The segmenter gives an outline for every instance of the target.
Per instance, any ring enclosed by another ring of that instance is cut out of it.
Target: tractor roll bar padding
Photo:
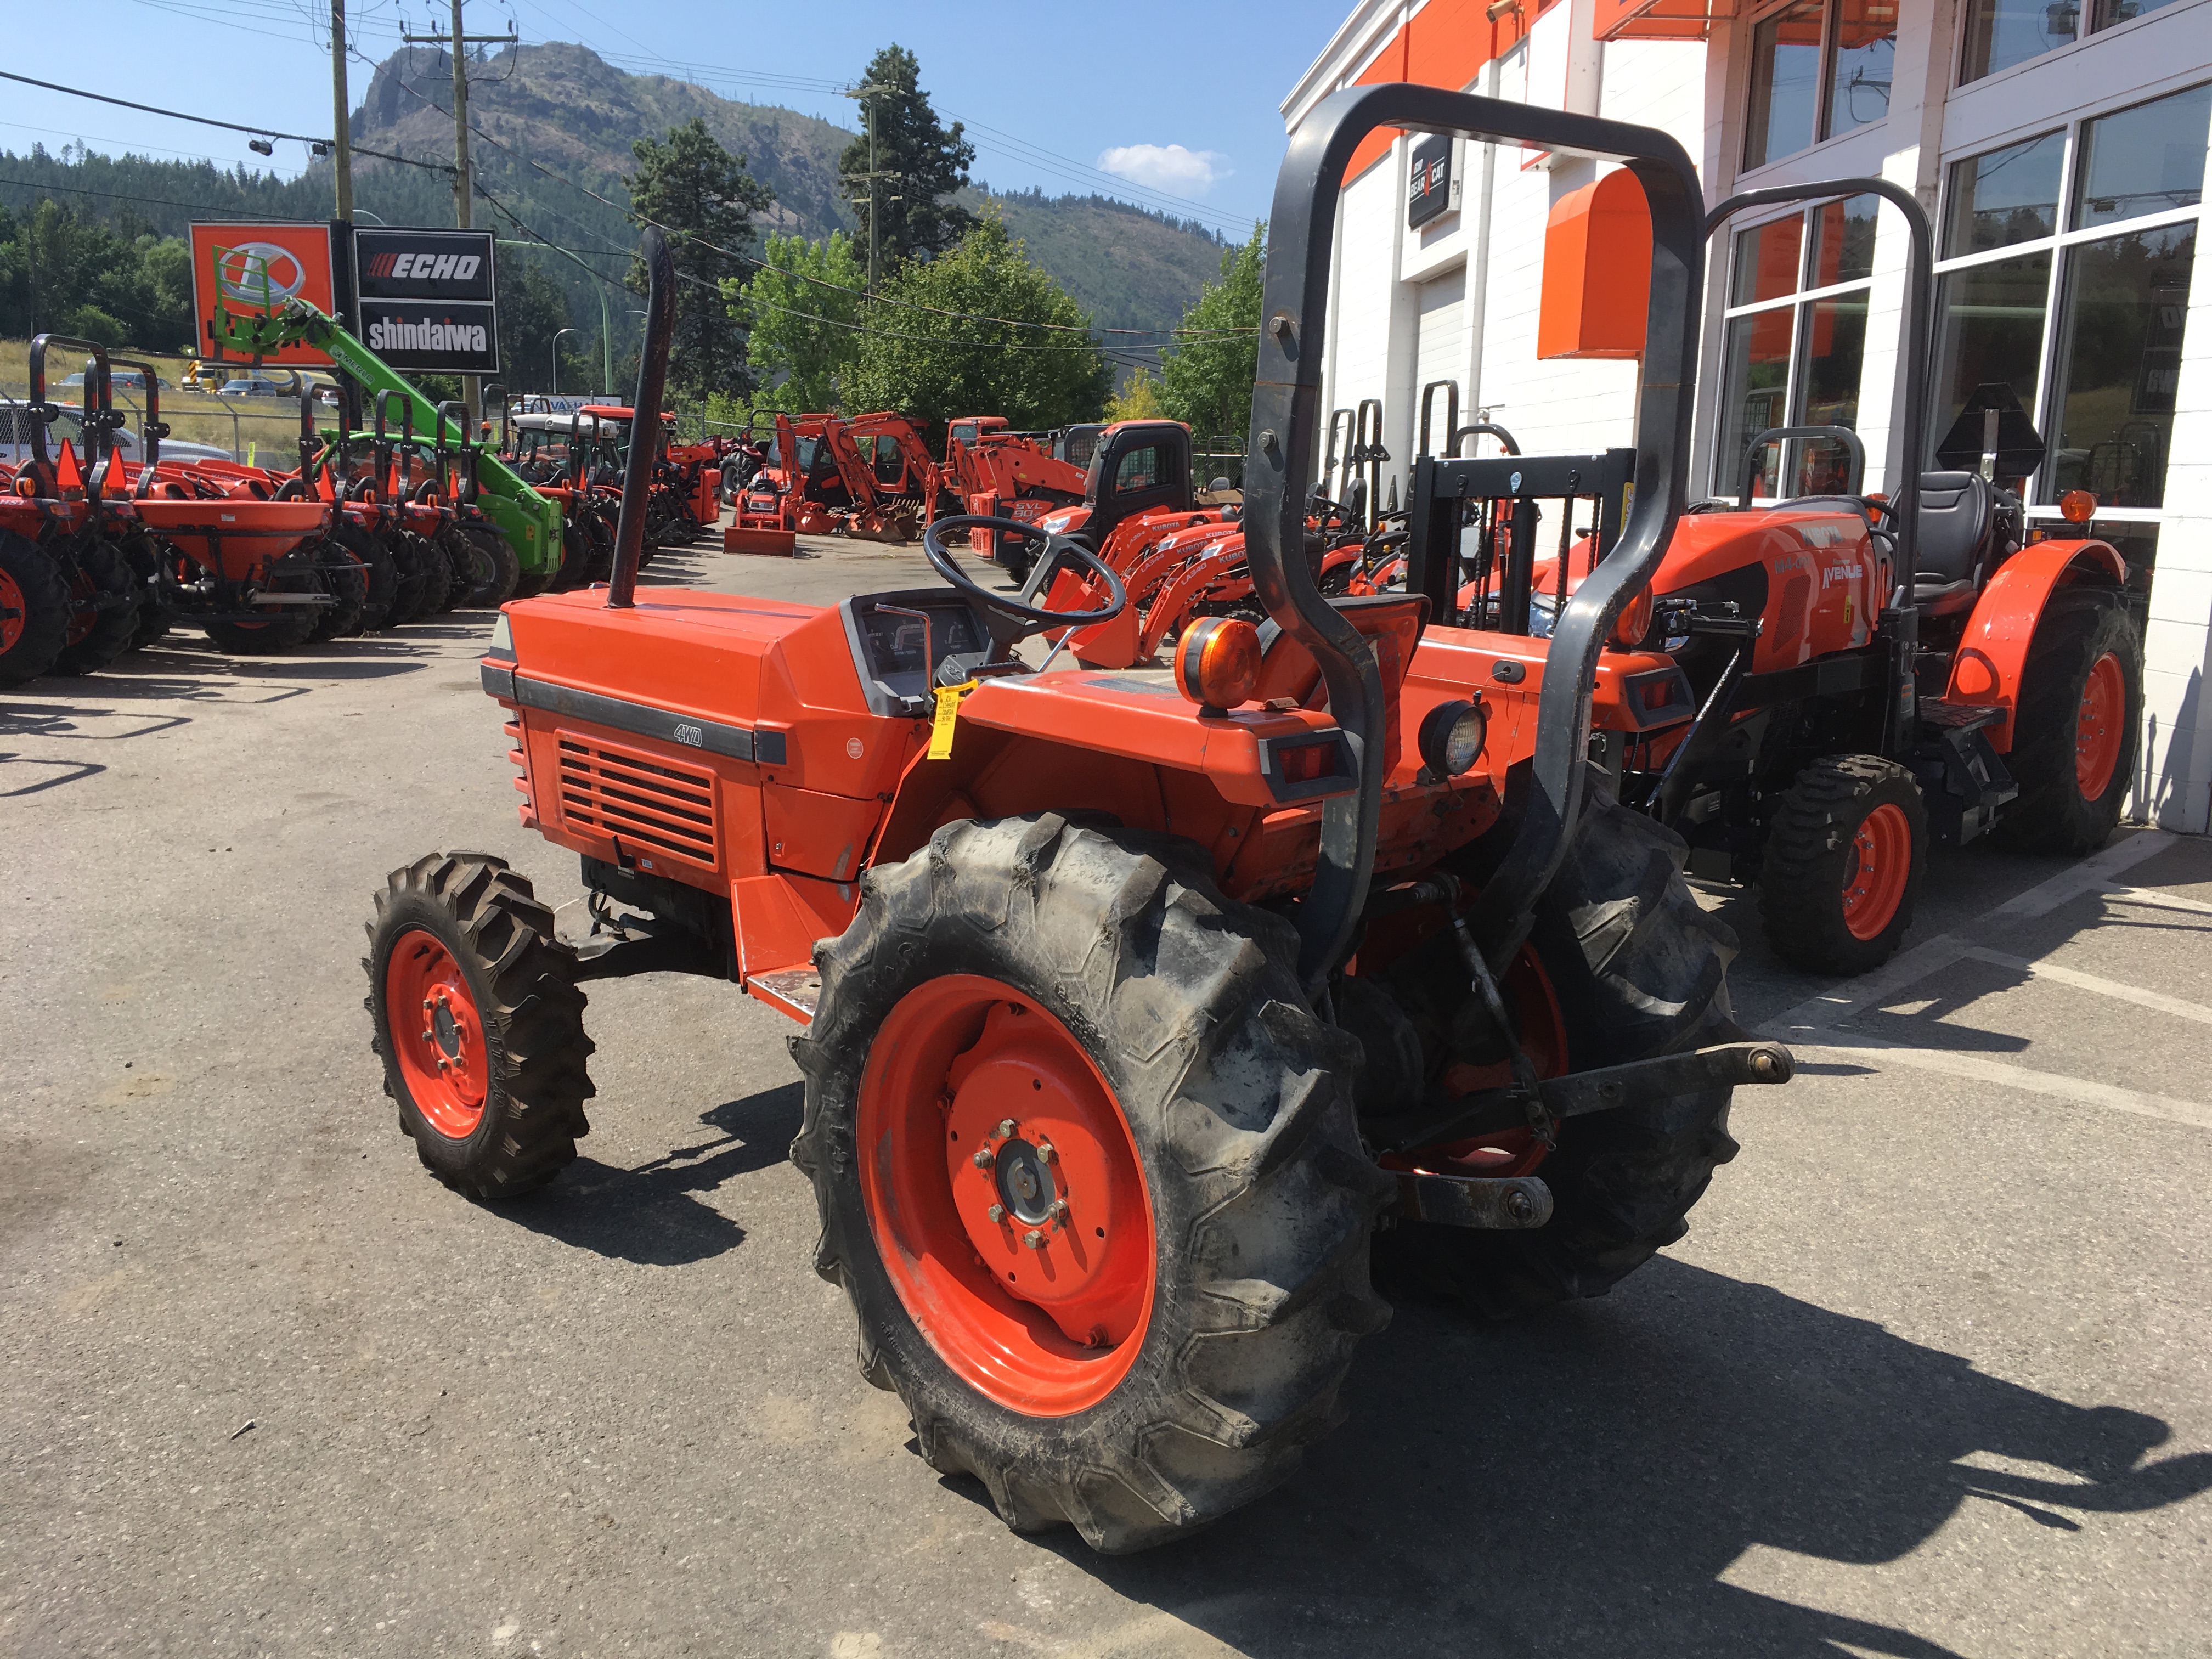
[[[1635,502],[1620,539],[1558,619],[1540,697],[1532,796],[1503,865],[1480,898],[1474,925],[1492,963],[1507,963],[1527,934],[1534,903],[1561,864],[1582,805],[1592,683],[1603,641],[1620,609],[1656,573],[1680,513],[1686,485],[1705,237],[1701,189],[1688,155],[1669,134],[1626,124],[1402,82],[1344,89],[1322,101],[1294,135],[1280,171],[1273,204],[1245,488],[1248,564],[1267,614],[1311,653],[1323,672],[1330,708],[1361,759],[1358,791],[1326,802],[1314,888],[1299,909],[1302,979],[1317,990],[1351,942],[1372,873],[1382,786],[1385,701],[1378,670],[1355,629],[1320,595],[1303,553],[1306,498],[1322,419],[1319,396],[1334,223],[1352,153],[1373,129],[1391,126],[1620,160],[1635,173],[1650,203],[1654,242],[1646,349],[1639,386]]]
[[[1816,440],[1842,444],[1850,459],[1845,495],[1862,495],[1865,468],[1865,446],[1853,429],[1837,425],[1775,427],[1761,432],[1747,445],[1743,463],[1745,480],[1738,506],[1747,509],[1753,504],[1757,478],[1764,453],[1768,447],[1796,440]]]
[[[675,271],[665,236],[657,227],[647,226],[641,240],[641,255],[648,279],[646,331],[632,406],[629,443],[616,532],[616,546],[606,605],[609,609],[633,609],[635,581],[641,555],[647,509],[659,443],[660,415],[675,311]]]
[[[1928,411],[1930,343],[1928,338],[1932,306],[1932,234],[1927,212],[1915,195],[1898,184],[1875,178],[1847,178],[1769,186],[1735,194],[1712,208],[1705,217],[1707,235],[1717,232],[1735,214],[1756,206],[1836,199],[1869,193],[1877,195],[1901,212],[1910,235],[1906,302],[1907,335],[1905,352],[1906,391],[1902,422],[1905,464],[1891,496],[1896,510],[1898,559],[1893,580],[1905,602],[1889,612],[1883,629],[1893,645],[1895,676],[1887,717],[1887,753],[1899,759],[1912,746],[1917,714],[1916,672],[1918,612],[1913,599],[1917,578],[1920,472],[1926,462],[1924,428]]]

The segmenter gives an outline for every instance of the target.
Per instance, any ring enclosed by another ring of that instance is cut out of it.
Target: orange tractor
[[[2044,446],[2006,387],[1984,388],[1936,450],[1944,471],[1917,472],[1930,394],[1931,239],[1925,212],[1911,192],[1880,179],[1849,179],[1756,190],[1719,204],[1708,219],[1716,232],[1746,208],[1878,195],[1903,216],[1911,246],[1902,450],[1911,461],[1893,497],[1863,494],[1861,440],[1844,427],[1785,427],[1757,434],[1741,459],[1740,499],[1703,502],[1680,525],[1627,631],[1660,645],[1683,666],[1698,711],[1689,724],[1601,737],[1598,750],[1620,794],[1688,839],[1693,874],[1755,885],[1766,933],[1778,955],[1808,972],[1858,973],[1893,955],[1911,921],[1932,838],[1957,846],[1984,836],[2024,849],[2080,854],[2102,844],[2115,828],[2135,775],[2143,678],[2141,619],[2123,557],[2110,544],[2072,530],[2096,510],[2086,492],[2062,502],[2070,534],[2031,537],[2020,497],[1996,481],[2025,477],[2044,461]],[[1426,510],[1442,494],[1511,505],[1510,535],[1537,539],[1530,490],[1550,462],[1505,459],[1419,462],[1412,494],[1410,588],[1443,602],[1444,544],[1466,538],[1467,516]],[[1455,601],[1493,626],[1547,631],[1620,533],[1617,507],[1601,503],[1586,535],[1562,519],[1522,589],[1498,573]],[[1753,491],[1778,447],[1820,492],[1756,506]],[[1577,464],[1611,490],[1629,478],[1635,457],[1618,450]]]
[[[1072,1523],[1097,1548],[1128,1551],[1182,1535],[1273,1487],[1337,1419],[1355,1347],[1390,1317],[1370,1282],[1376,1229],[1403,1266],[1499,1311],[1600,1294],[1672,1241],[1735,1143],[1726,1124],[1734,1085],[1786,1080],[1791,1057],[1732,1024],[1724,975],[1733,942],[1686,889],[1680,837],[1614,800],[1589,756],[1593,731],[1644,736],[1694,713],[1680,668],[1621,637],[1621,622],[1666,556],[1683,501],[1704,248],[1697,175],[1678,143],[1660,131],[1401,83],[1337,93],[1295,135],[1279,183],[1244,489],[1248,571],[1267,622],[1201,617],[1178,636],[1171,670],[1033,665],[1016,647],[1113,621],[1128,593],[1099,550],[1045,527],[957,514],[927,526],[922,545],[943,586],[860,594],[829,606],[635,585],[647,458],[631,452],[611,586],[507,605],[481,667],[520,771],[522,826],[578,854],[599,924],[587,941],[564,940],[527,881],[489,853],[434,853],[391,873],[369,927],[368,1012],[387,1091],[422,1163],[457,1189],[504,1200],[556,1176],[586,1128],[586,985],[631,972],[685,971],[726,980],[790,1019],[806,1099],[793,1160],[812,1184],[823,1227],[814,1266],[850,1297],[865,1377],[900,1395],[930,1464],[975,1475],[1017,1529]],[[1657,235],[1633,507],[1548,637],[1466,629],[1429,592],[1325,598],[1306,554],[1333,216],[1358,142],[1387,126],[1620,158],[1644,184]],[[635,407],[658,410],[673,310],[673,269],[659,232],[646,231],[649,315]],[[951,545],[975,528],[1025,537],[1036,565],[1018,593],[978,583]],[[1076,610],[1049,599],[1063,572],[1094,585]]]
[[[725,537],[732,550],[787,550],[787,545],[749,548],[750,532],[848,536],[903,544],[938,508],[944,483],[939,469],[905,416],[880,411],[848,418],[829,411],[799,415],[775,414],[769,460],[748,482],[737,503],[736,538]]]

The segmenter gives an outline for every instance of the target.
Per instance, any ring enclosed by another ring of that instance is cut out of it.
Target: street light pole
[[[550,380],[551,391],[550,395],[557,397],[558,349],[559,339],[565,334],[583,332],[580,328],[569,327],[557,331],[552,343]]]

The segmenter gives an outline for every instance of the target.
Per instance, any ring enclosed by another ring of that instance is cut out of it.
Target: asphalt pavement
[[[1873,980],[1835,986],[1781,968],[1742,895],[1708,896],[1746,941],[1732,976],[1740,1018],[1797,1046],[1799,1079],[1737,1097],[1738,1158],[1720,1172],[1687,1237],[1605,1298],[1496,1326],[1395,1291],[1395,1322],[1361,1350],[1346,1424],[1286,1487],[1178,1546],[1103,1559],[1070,1533],[1015,1537],[971,1482],[941,1480],[916,1455],[897,1401],[860,1379],[844,1297],[813,1274],[814,1205],[785,1156],[800,1111],[785,1019],[725,985],[669,976],[591,986],[594,1127],[576,1164],[536,1199],[499,1209],[463,1201],[421,1170],[380,1089],[363,1009],[363,925],[386,872],[434,848],[497,852],[562,906],[579,899],[575,861],[520,828],[498,712],[477,684],[488,617],[465,612],[389,635],[243,661],[184,635],[104,674],[0,693],[0,809],[9,901],[0,989],[0,1651],[9,1655],[550,1656],[1588,1656],[1591,1659],[2203,1654],[2212,1650],[2212,1437],[2206,1193],[2212,1188],[2212,845],[2135,830],[2087,861],[2030,860],[1978,848],[1937,855],[1906,956]],[[833,542],[796,561],[677,553],[647,578],[812,599],[931,580],[917,553]]]

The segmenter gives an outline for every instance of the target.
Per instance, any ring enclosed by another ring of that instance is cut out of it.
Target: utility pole
[[[455,161],[454,188],[456,227],[468,229],[471,225],[471,185],[467,110],[466,48],[472,45],[519,45],[518,34],[474,36],[465,33],[462,0],[452,0],[450,36],[434,32],[422,37],[403,32],[403,40],[409,44],[435,44],[449,46],[453,74],[452,95],[455,130]],[[465,403],[471,432],[480,421],[480,376],[462,375]]]
[[[346,20],[343,0],[331,0],[331,17],[334,118],[334,168],[336,185],[336,217],[349,223],[354,216],[349,137],[349,97],[348,88]]]
[[[878,280],[878,182],[886,175],[878,171],[876,133],[873,115],[875,99],[896,88],[872,82],[846,89],[842,94],[861,101],[867,139],[869,164],[865,180],[867,185],[868,251],[868,292],[873,294]]]

